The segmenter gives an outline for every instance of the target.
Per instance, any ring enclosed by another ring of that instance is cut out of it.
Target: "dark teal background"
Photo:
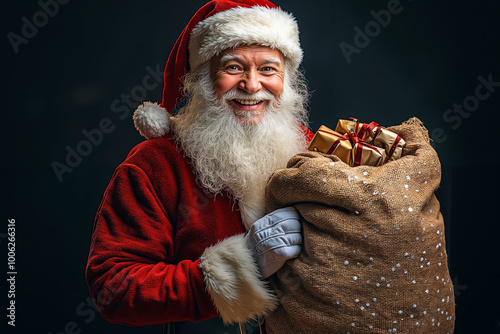
[[[84,271],[94,215],[113,170],[126,156],[129,150],[143,139],[135,129],[131,117],[137,102],[122,103],[122,97],[142,85],[148,68],[163,67],[177,37],[195,11],[205,1],[69,1],[15,53],[7,37],[9,31],[20,35],[24,16],[29,20],[42,9],[36,0],[4,3],[2,11],[3,59],[2,92],[5,103],[2,112],[2,225],[0,232],[0,268],[6,268],[6,231],[8,218],[16,218],[17,271],[16,328],[8,327],[6,333],[59,333],[73,326],[83,333],[160,333],[160,327],[130,328],[107,323],[87,305],[88,292],[84,280]],[[498,154],[500,87],[458,123],[442,118],[448,109],[475,94],[479,75],[500,83],[500,7],[496,1],[447,1],[401,0],[397,14],[348,63],[339,46],[343,42],[354,45],[355,27],[362,29],[374,19],[370,12],[385,9],[390,1],[294,1],[275,2],[296,16],[300,28],[304,59],[302,66],[312,91],[310,125],[314,132],[322,124],[334,127],[338,119],[354,116],[363,121],[375,121],[386,126],[398,124],[413,116],[419,117],[431,132],[441,129],[445,139],[435,137],[434,145],[441,158],[443,179],[438,194],[445,220],[451,275],[455,283],[457,310],[456,333],[500,333],[497,242],[499,237],[498,203],[499,175]],[[61,183],[53,170],[54,161],[65,163],[67,145],[73,149],[86,138],[82,131],[96,129],[105,117],[111,124],[101,142],[68,173],[63,174]],[[149,91],[143,100],[161,102],[161,84]],[[6,290],[2,287],[0,300],[1,310],[7,307]],[[2,327],[8,321],[2,313]]]

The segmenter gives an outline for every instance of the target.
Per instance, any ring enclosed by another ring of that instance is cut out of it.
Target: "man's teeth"
[[[251,105],[255,105],[261,102],[260,100],[243,100],[235,99],[236,102],[242,105],[251,106]]]

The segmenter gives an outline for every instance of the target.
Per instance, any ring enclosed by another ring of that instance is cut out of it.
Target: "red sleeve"
[[[178,263],[167,260],[173,257],[173,241],[174,229],[148,178],[142,169],[134,165],[122,164],[115,172],[96,215],[86,271],[86,278],[92,298],[101,312],[103,318],[112,323],[137,326],[160,324],[173,321],[198,321],[219,316],[214,308],[210,297],[205,288],[204,277],[199,265],[199,261],[184,260]]]

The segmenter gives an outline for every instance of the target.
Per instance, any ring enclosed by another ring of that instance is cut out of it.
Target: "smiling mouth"
[[[239,105],[244,106],[256,106],[265,101],[261,100],[247,100],[237,99],[233,99],[232,101]]]

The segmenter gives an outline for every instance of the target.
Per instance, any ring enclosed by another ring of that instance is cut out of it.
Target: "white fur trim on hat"
[[[212,298],[215,306],[223,320],[225,324],[234,323],[242,323],[265,315],[276,307],[278,301],[272,292],[260,278],[260,273],[247,246],[245,236],[241,234],[225,239],[217,244],[206,249],[201,257],[200,266],[203,272],[206,288]]]
[[[302,59],[302,50],[300,46],[298,26],[293,16],[280,9],[260,6],[248,7],[235,7],[213,15],[198,23],[194,28],[190,36],[189,46],[190,68],[195,68],[227,49],[235,48],[241,45],[257,44],[280,50],[291,63],[293,70],[297,68]]]
[[[135,127],[139,131],[141,135],[148,139],[152,138],[161,137],[169,132],[170,122],[170,117],[167,111],[156,103],[149,102],[145,102],[139,106],[134,113],[133,118]]]

